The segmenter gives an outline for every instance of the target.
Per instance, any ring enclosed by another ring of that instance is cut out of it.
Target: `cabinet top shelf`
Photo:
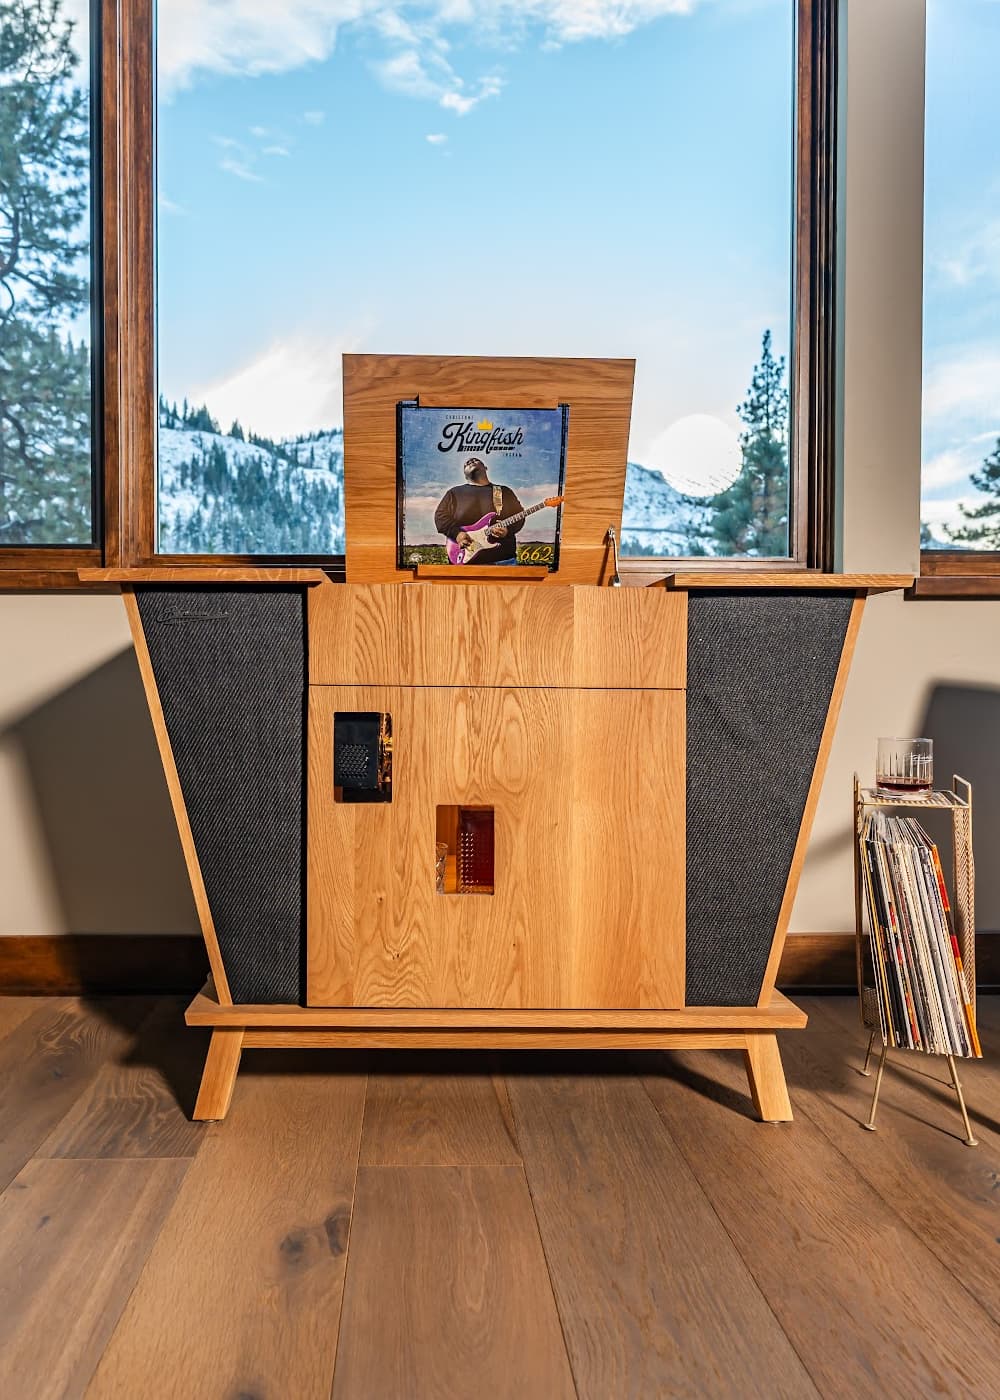
[[[796,591],[857,590],[872,593],[898,590],[912,586],[913,575],[864,573],[850,574],[830,574],[807,570],[742,570],[733,568],[726,570],[691,570],[666,574],[662,581],[663,587],[676,590],[716,589],[734,591],[745,590],[791,590]]]

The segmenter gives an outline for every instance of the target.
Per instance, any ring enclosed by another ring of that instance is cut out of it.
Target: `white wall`
[[[0,935],[18,934],[195,932],[197,924],[121,599],[116,597],[50,595],[0,595],[0,924]]]
[[[182,932],[197,927],[120,600],[112,597],[0,596],[0,935],[78,932]],[[846,123],[842,129],[841,185],[843,421],[839,449],[843,496],[838,561],[843,570],[913,572],[918,565],[922,218],[923,0],[850,0],[845,6]],[[853,771],[870,778],[878,734],[933,733],[940,771],[956,766],[976,784],[979,927],[1000,928],[1000,862],[991,856],[1000,833],[1000,758],[1000,602],[908,602],[890,594],[869,601],[791,927],[799,932],[831,932],[853,928],[850,798]]]

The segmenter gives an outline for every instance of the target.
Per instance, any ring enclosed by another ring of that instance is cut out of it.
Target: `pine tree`
[[[764,331],[761,356],[754,369],[749,390],[737,411],[745,427],[740,439],[743,460],[740,474],[731,486],[714,497],[710,535],[717,555],[784,556],[788,550],[789,473],[788,468],[788,392],[785,380],[785,359],[773,355],[771,331]]]
[[[72,23],[63,18],[60,0],[0,0],[0,542],[77,544],[91,540],[91,380],[89,347],[70,338],[66,324],[88,305],[88,279],[79,271],[87,250],[84,221],[88,206],[89,102],[86,91],[73,85],[78,61],[72,45]]]
[[[229,431],[229,436],[235,440],[244,441],[244,432],[241,425],[238,420],[234,420]]]
[[[960,502],[959,509],[967,524],[957,528],[946,527],[951,540],[957,543],[968,544],[983,550],[1000,550],[1000,437],[994,449],[984,460],[979,470],[971,473],[971,482],[987,499],[977,506],[969,506]]]

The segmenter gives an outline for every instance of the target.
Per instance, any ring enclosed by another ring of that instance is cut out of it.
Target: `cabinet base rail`
[[[431,1009],[376,1010],[282,1006],[221,1005],[210,985],[192,1001],[186,1016],[188,1025],[212,1027],[212,1035],[194,1115],[195,1121],[223,1120],[230,1106],[243,1049],[370,1049],[609,1050],[738,1050],[743,1052],[752,1103],[760,1119],[769,1122],[791,1121],[792,1114],[775,1030],[802,1029],[807,1016],[777,991],[767,1007],[695,1007],[666,1011],[584,1011]]]

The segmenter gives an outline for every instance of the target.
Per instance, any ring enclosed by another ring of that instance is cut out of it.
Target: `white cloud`
[[[333,52],[341,26],[358,23],[374,30],[385,42],[427,55],[448,49],[447,29],[467,29],[479,35],[516,41],[530,25],[541,29],[543,42],[560,43],[619,38],[662,16],[691,14],[704,0],[422,0],[287,0],[282,6],[271,0],[175,0],[161,8],[158,29],[158,73],[161,94],[166,97],[204,72],[252,75],[283,72],[326,59]]]
[[[442,145],[446,143],[448,139],[447,135],[443,133],[428,133],[426,137],[427,142],[433,145]]]
[[[494,75],[481,78],[475,90],[466,92],[464,80],[457,75],[439,50],[434,47],[423,55],[414,49],[407,49],[389,58],[377,62],[372,66],[382,84],[391,91],[415,98],[435,101],[443,108],[464,117],[485,99],[497,95],[502,88],[502,81]]]
[[[950,417],[965,421],[987,419],[1000,422],[1000,347],[988,345],[967,351],[962,357],[940,363],[930,368],[925,377],[923,403],[925,417],[931,419]]]
[[[161,190],[157,193],[157,206],[159,211],[168,214],[178,216],[184,216],[188,212],[183,206],[172,200]]]
[[[190,402],[205,403],[220,422],[226,424],[237,418],[245,428],[275,438],[338,426],[342,421],[341,355],[359,347],[361,336],[353,335],[339,339],[302,336],[275,341],[256,357],[226,375],[186,391]]]
[[[375,64],[374,69],[382,83],[390,90],[415,98],[436,99],[441,95],[441,85],[428,74],[420,55],[416,50],[408,50]]]
[[[924,492],[937,490],[967,479],[969,474],[968,455],[959,449],[946,449],[923,463],[921,469],[921,485]]]
[[[291,153],[285,146],[275,144],[262,147],[261,153],[266,156],[289,158]]]
[[[1000,219],[979,224],[967,236],[954,238],[954,248],[945,256],[934,258],[931,268],[953,286],[964,287],[985,281],[995,285],[1000,283]]]
[[[246,182],[255,183],[264,183],[264,179],[249,166],[246,161],[237,156],[225,156],[219,162],[219,169],[236,177]]]
[[[303,113],[303,121],[308,125],[317,126],[322,125],[325,119],[325,112],[320,110],[310,110]]]
[[[440,98],[440,104],[442,108],[455,111],[457,115],[464,116],[482,101],[499,94],[502,88],[502,80],[494,75],[480,79],[478,90],[472,96],[456,89],[445,92]]]
[[[974,494],[971,490],[962,495],[943,500],[922,502],[920,514],[922,520],[930,526],[932,534],[939,540],[948,541],[947,527],[956,528],[965,523],[959,508],[959,501],[964,500],[968,505],[974,501]]]

